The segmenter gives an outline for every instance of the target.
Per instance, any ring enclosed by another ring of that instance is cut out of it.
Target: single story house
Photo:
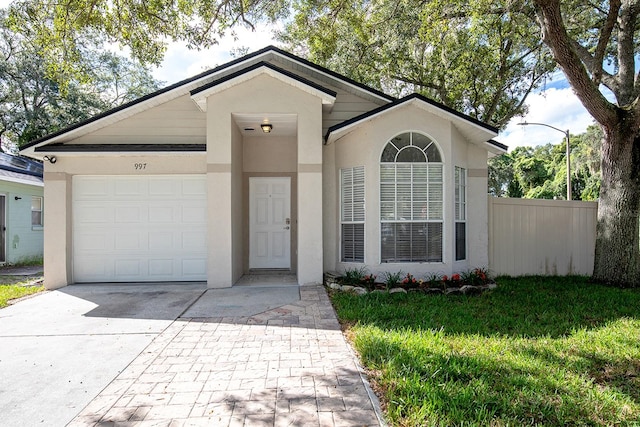
[[[487,155],[505,153],[506,147],[492,140],[498,129],[416,94],[397,99],[277,48],[269,46],[28,144],[20,153],[45,161],[45,196],[48,202],[45,236],[45,284],[49,289],[82,282],[206,281],[209,287],[230,287],[245,274],[276,270],[294,273],[300,285],[322,282],[323,272],[363,266],[373,272],[400,270],[422,276],[430,272],[446,274],[488,264]]]
[[[40,161],[0,152],[0,264],[13,264],[21,262],[42,259],[43,255],[43,218],[44,200],[43,167]]]

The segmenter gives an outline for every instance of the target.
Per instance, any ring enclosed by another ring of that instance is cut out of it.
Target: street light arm
[[[566,129],[566,131],[545,123],[530,123],[525,121],[517,124],[523,126],[534,125],[547,127],[555,130],[560,132],[564,134],[566,138],[566,156],[567,184],[567,193],[566,200],[572,200],[571,178],[570,155],[570,131]]]
[[[568,138],[569,134],[569,130],[563,130],[548,124],[542,123],[527,122],[525,121],[526,122],[517,123],[517,125],[524,126],[533,125],[544,126],[555,130],[561,132],[567,136]]]

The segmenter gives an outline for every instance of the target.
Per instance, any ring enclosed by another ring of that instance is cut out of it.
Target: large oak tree
[[[640,11],[640,3],[636,0],[615,0],[591,3],[570,1],[561,3],[553,0],[535,0],[534,4],[543,39],[552,51],[555,59],[582,103],[603,130],[601,174],[602,178],[599,202],[594,273],[594,279],[634,286],[640,286],[640,229],[639,224],[640,190],[640,76],[635,66],[638,53],[638,15]],[[605,96],[605,89],[614,95],[612,101]]]

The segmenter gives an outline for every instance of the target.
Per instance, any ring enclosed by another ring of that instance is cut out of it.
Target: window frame
[[[467,239],[467,196],[468,178],[467,169],[456,165],[454,168],[454,243],[454,261],[466,261],[468,256]],[[464,236],[457,235],[460,231],[459,226],[460,224],[464,230]],[[460,241],[462,236],[464,246],[461,248],[459,247]]]
[[[445,244],[444,232],[445,228],[445,165],[440,147],[434,139],[422,132],[414,131],[406,131],[397,134],[384,144],[379,160],[379,192],[380,253],[379,258],[381,264],[400,263],[443,263],[445,258],[444,250]],[[398,188],[401,183],[398,179],[398,170],[411,178],[404,184],[411,186],[408,193],[410,209],[402,208],[405,213],[410,212],[410,219],[401,219],[399,214],[401,199],[406,199],[407,195],[399,195]],[[403,241],[398,236],[398,227],[408,230],[409,237],[407,241],[409,248],[408,256],[398,258],[398,243]],[[410,156],[411,161],[398,161],[402,151],[410,147],[423,151],[425,158],[423,162],[418,156]],[[389,187],[384,187],[392,182],[385,180],[385,168],[393,171],[393,201],[388,200]],[[385,246],[385,234],[391,229],[394,257],[384,257],[389,248]],[[415,186],[424,186],[423,197],[416,200]],[[423,146],[425,138],[429,142],[423,147],[414,144],[414,135],[418,135]],[[424,242],[415,239],[415,234],[420,232],[420,226],[425,237]],[[393,219],[385,219],[388,208],[393,205]],[[409,143],[399,148],[393,140],[406,141],[407,135]],[[430,199],[431,189],[440,195],[438,199]],[[421,175],[426,179],[421,182],[416,182],[415,175]],[[390,144],[398,151],[392,156],[389,149]],[[433,216],[430,204],[434,204],[437,215]],[[424,206],[418,214],[417,206],[421,204]],[[435,158],[430,160],[428,152]],[[415,216],[423,214],[423,219]],[[423,254],[414,251],[424,250]],[[431,240],[430,235],[436,236]],[[431,179],[434,175],[438,179]]]
[[[339,178],[340,182],[339,190],[340,204],[339,208],[340,224],[339,234],[340,250],[339,256],[340,262],[347,263],[365,263],[366,253],[366,232],[365,234],[366,212],[365,204],[366,200],[366,176],[365,165],[340,168]],[[354,234],[357,228],[361,228],[362,241],[359,245],[354,241],[352,241],[352,252],[354,256],[348,259],[345,258],[345,226],[353,226]],[[351,175],[351,189],[350,214],[345,214],[345,176],[348,171]],[[358,251],[358,247],[361,247],[361,257],[356,257]],[[356,204],[361,204],[361,209],[356,213]],[[357,175],[359,178],[357,183],[354,181]],[[361,194],[361,198],[357,198],[357,194]],[[356,186],[360,188],[356,192]]]
[[[31,195],[31,224],[32,228],[42,228],[44,223],[43,222],[44,200],[44,196],[39,196]],[[39,213],[39,223],[34,223],[34,213]],[[34,209],[34,201],[39,200],[39,209]]]

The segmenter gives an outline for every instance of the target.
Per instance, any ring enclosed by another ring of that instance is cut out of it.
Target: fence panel
[[[570,274],[591,275],[593,270],[597,212],[597,202],[567,201],[553,200],[503,198],[489,197],[489,266],[494,275],[502,274],[515,276],[524,275],[565,275]]]

